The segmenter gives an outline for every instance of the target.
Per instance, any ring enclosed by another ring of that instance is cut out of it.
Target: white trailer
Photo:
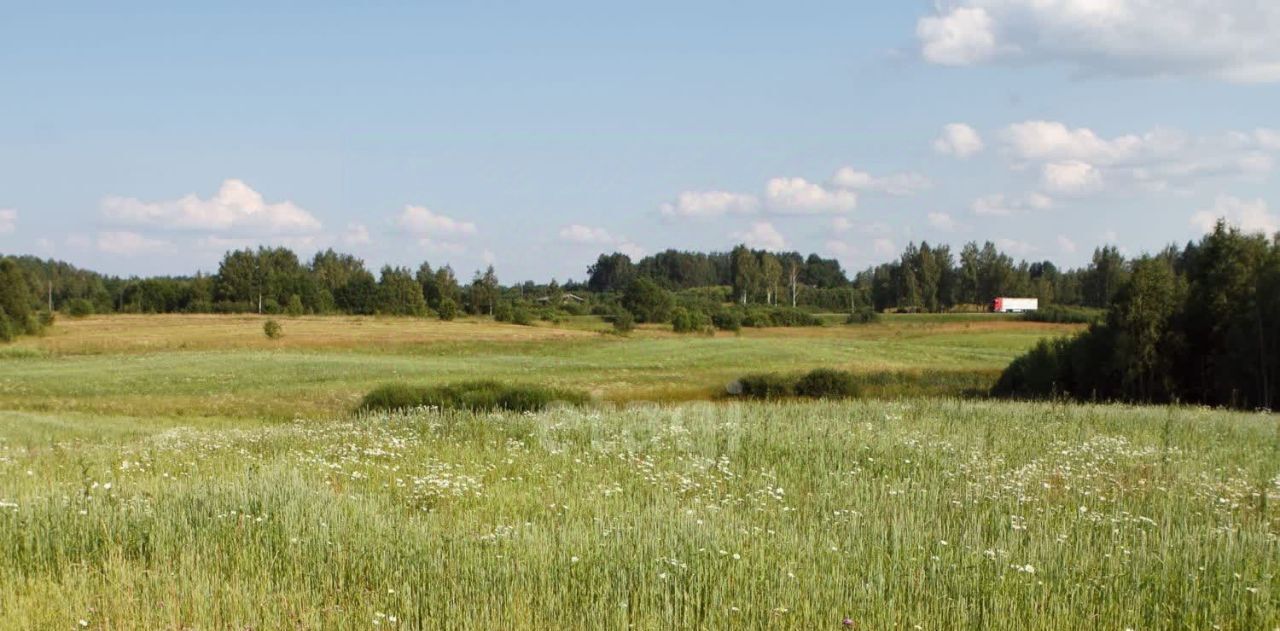
[[[994,299],[992,307],[993,311],[999,313],[1018,313],[1038,310],[1038,299],[1033,298],[998,297]]]

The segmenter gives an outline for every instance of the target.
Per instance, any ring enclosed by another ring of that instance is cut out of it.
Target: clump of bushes
[[[439,319],[443,321],[452,321],[458,316],[458,304],[449,298],[442,298],[437,309]]]
[[[521,412],[543,410],[554,402],[581,404],[588,398],[580,392],[532,385],[506,384],[495,381],[486,380],[434,386],[418,386],[396,383],[381,386],[366,394],[359,407],[360,411],[400,410],[421,407],[433,407],[443,410],[494,411],[499,410]]]
[[[263,326],[264,333],[268,339],[274,340],[283,336],[283,326],[273,319],[268,319]]]
[[[733,332],[740,332],[742,325],[742,320],[741,315],[738,311],[730,309],[720,309],[712,313],[711,317],[712,323],[717,329]]]
[[[1039,322],[1056,323],[1087,324],[1101,323],[1105,317],[1105,310],[1083,307],[1075,307],[1059,305],[1050,305],[1035,311],[1026,312],[1021,315],[1022,320]]]
[[[67,307],[68,315],[74,318],[83,318],[93,315],[95,310],[93,303],[86,299],[78,298],[70,301]]]
[[[773,373],[760,373],[743,376],[729,386],[729,394],[754,399],[774,399],[790,397],[827,398],[848,398],[857,397],[860,393],[856,377],[849,371],[820,368],[798,376]]]
[[[696,309],[692,310],[677,306],[673,312],[672,319],[673,331],[677,333],[709,333],[713,332],[711,318],[704,312]]]
[[[880,315],[873,307],[867,306],[863,306],[855,309],[846,319],[846,324],[870,324],[880,321]]]
[[[633,331],[636,325],[634,316],[628,310],[619,308],[613,313],[612,320],[613,331],[619,334],[627,334]]]
[[[811,371],[798,379],[794,386],[794,393],[798,396],[816,398],[846,398],[858,396],[858,388],[854,375],[848,371],[820,368]]]
[[[823,326],[822,320],[815,315],[797,308],[789,307],[754,307],[742,310],[741,322],[742,326],[757,328],[772,327],[794,327]]]

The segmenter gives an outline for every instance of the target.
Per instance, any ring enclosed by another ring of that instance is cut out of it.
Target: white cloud
[[[126,231],[108,231],[97,234],[96,243],[99,250],[111,254],[130,256],[154,253],[169,252],[173,250],[172,244],[167,241],[150,238],[134,232]]]
[[[773,251],[787,250],[787,243],[785,239],[771,223],[765,222],[754,222],[750,229],[744,232],[737,232],[730,235],[735,239],[754,249],[761,249]]]
[[[346,232],[342,235],[342,242],[347,245],[365,245],[370,244],[372,240],[368,228],[364,224],[351,222],[353,223],[348,223]]]
[[[1148,145],[1167,144],[1177,141],[1154,132],[1145,138],[1134,135],[1125,135],[1109,140],[1103,139],[1092,130],[1085,128],[1071,129],[1061,122],[1035,120],[1011,125],[1003,131],[1003,138],[1016,157],[1027,160],[1061,161],[1076,160],[1102,164],[1114,164],[1134,157]]]
[[[1007,216],[1029,211],[1044,210],[1052,207],[1054,202],[1051,198],[1040,193],[1032,193],[1026,196],[1018,197],[1008,196],[1004,194],[994,194],[985,196],[972,202],[971,209],[974,214],[984,216]]]
[[[766,186],[766,204],[769,210],[780,213],[795,214],[845,213],[856,209],[858,198],[855,192],[847,190],[832,190],[798,177],[771,179]]]
[[[886,257],[894,256],[898,253],[898,249],[894,242],[887,238],[876,238],[873,243],[873,251],[877,256]]]
[[[730,214],[750,214],[759,210],[760,201],[754,196],[723,191],[687,191],[680,194],[675,202],[663,204],[660,209],[662,215],[670,217],[712,217]]]
[[[455,237],[461,237],[474,235],[478,233],[476,225],[471,222],[458,220],[432,211],[426,207],[420,206],[407,205],[397,219],[397,224],[411,233],[415,236],[432,238],[444,236]]]
[[[951,66],[967,66],[992,62],[1047,63],[1063,64],[1081,73],[1147,76],[1206,76],[1234,82],[1280,82],[1280,3],[1264,0],[957,0],[938,4],[935,13],[919,19],[916,30],[923,58],[932,63]]]
[[[0,210],[0,234],[8,234],[15,232],[18,215],[17,210],[5,208]]]
[[[495,253],[488,249],[484,249],[482,253],[482,258],[483,262],[487,265],[496,265],[497,259]]]
[[[1060,251],[1065,254],[1072,254],[1077,252],[1078,248],[1076,243],[1068,237],[1064,235],[1058,235],[1057,239],[1057,243]]]
[[[938,230],[945,231],[951,231],[956,229],[957,225],[954,219],[948,213],[934,212],[930,212],[927,216],[929,225]]]
[[[953,156],[962,159],[967,158],[984,150],[985,144],[979,133],[972,127],[966,124],[958,123],[953,123],[945,126],[940,137],[934,141],[933,146],[935,151],[940,154]]]
[[[607,245],[615,243],[616,239],[605,229],[576,224],[562,228],[559,232],[561,240],[571,243],[597,245]]]
[[[831,185],[836,188],[857,191],[877,192],[897,196],[909,196],[931,188],[933,184],[928,178],[921,174],[913,172],[897,173],[881,177],[846,166],[839,169],[831,179]]]
[[[1042,168],[1041,182],[1047,191],[1065,195],[1082,195],[1098,191],[1103,187],[1103,178],[1101,172],[1091,164],[1082,161],[1075,160],[1045,164]]]
[[[623,241],[617,245],[617,250],[634,260],[640,259],[646,256],[648,252],[646,249],[639,245],[629,241]]]
[[[1038,250],[1034,246],[1026,242],[1007,238],[997,239],[996,244],[1000,250],[1020,256],[1025,256]]]
[[[1269,130],[1262,129],[1251,132],[1232,132],[1194,137],[1178,130],[1157,129],[1141,134],[1127,134],[1108,139],[1088,128],[1071,128],[1058,121],[1028,121],[1010,126],[1002,132],[1002,138],[1017,171],[1032,165],[1039,167],[1043,184],[1053,192],[1076,195],[1112,190],[1183,191],[1208,178],[1232,177],[1255,180],[1271,172],[1276,160],[1269,152],[1280,151],[1280,145]]]
[[[1246,232],[1261,232],[1267,235],[1273,235],[1280,231],[1280,217],[1271,213],[1268,204],[1262,199],[1247,200],[1225,195],[1218,197],[1213,208],[1196,212],[1191,218],[1192,225],[1204,232],[1211,231],[1218,220],[1222,219]]]
[[[962,7],[953,8],[949,13],[921,18],[917,24],[916,34],[922,45],[922,54],[926,60],[939,65],[964,66],[986,61],[997,55],[998,47],[995,25],[988,11],[981,7]]]
[[[847,232],[853,228],[853,222],[846,217],[840,216],[832,218],[831,225],[832,230],[837,233],[843,233]]]
[[[239,179],[229,179],[224,181],[213,197],[204,200],[192,193],[175,200],[147,202],[131,197],[108,196],[102,200],[102,211],[109,220],[125,224],[145,226],[156,229],[252,233],[256,235],[295,234],[311,233],[321,229],[321,224],[311,213],[289,201],[268,204],[262,195]]]

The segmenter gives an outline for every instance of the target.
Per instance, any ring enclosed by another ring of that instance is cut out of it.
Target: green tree
[[[382,314],[409,316],[422,316],[426,314],[427,310],[422,287],[408,268],[383,266],[377,292],[377,311]]]
[[[732,274],[732,285],[735,299],[741,304],[746,305],[754,295],[758,293],[762,284],[762,275],[759,261],[755,254],[744,245],[738,245],[732,251],[730,255]]]
[[[637,321],[648,323],[658,323],[670,321],[674,304],[674,300],[671,294],[646,277],[638,277],[633,279],[627,287],[621,301],[622,307],[634,316]]]

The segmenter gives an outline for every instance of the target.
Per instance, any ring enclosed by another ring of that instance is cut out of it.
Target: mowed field
[[[890,318],[877,326],[755,331],[704,339],[645,329],[627,339],[600,334],[589,320],[535,327],[370,319],[283,319],[285,338],[266,341],[258,318],[155,316],[61,321],[50,336],[0,349],[0,628],[31,629],[416,629],[784,628],[805,629],[1272,629],[1280,627],[1280,423],[1275,415],[1182,408],[1015,403],[882,393],[861,401],[746,403],[719,399],[725,381],[745,372],[836,366],[871,375],[917,375],[911,386],[979,384],[1039,338],[1073,329],[989,318]],[[357,416],[351,409],[362,392],[387,380],[432,383],[481,377],[574,387],[595,393],[593,403],[526,414],[415,411]]]

